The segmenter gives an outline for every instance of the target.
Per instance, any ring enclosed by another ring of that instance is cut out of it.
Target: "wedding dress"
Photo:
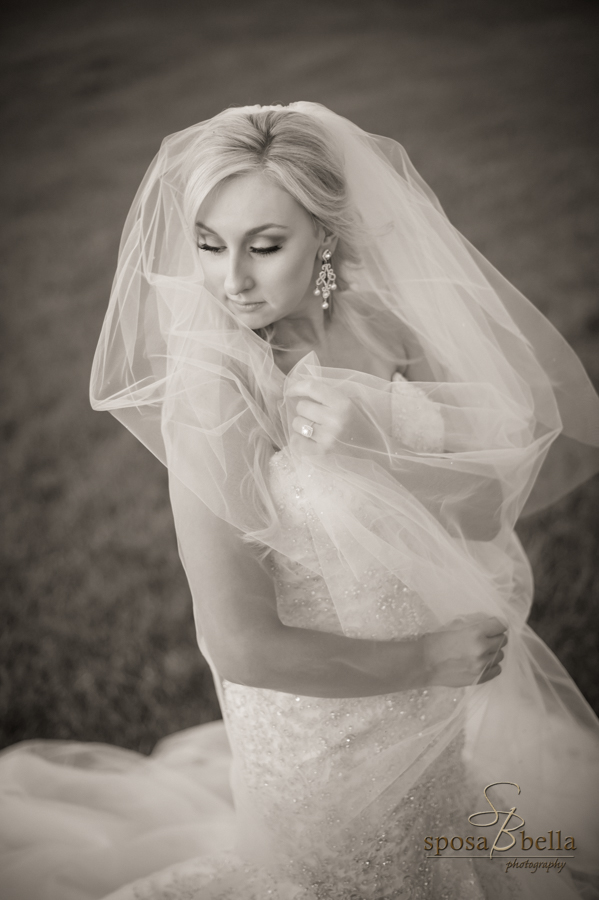
[[[370,135],[315,103],[230,111],[166,139],[140,187],[125,227],[110,304],[94,362],[91,397],[95,409],[108,409],[168,466],[176,531],[194,602],[199,645],[213,671],[224,719],[165,739],[149,758],[116,748],[58,742],[26,742],[0,754],[0,867],[5,900],[397,900],[597,900],[599,826],[593,793],[599,768],[599,721],[554,655],[526,624],[534,592],[530,568],[513,528],[523,509],[541,508],[597,470],[599,400],[573,352],[547,321],[454,230],[396,143]],[[376,359],[398,364],[397,328],[413,337],[432,374],[427,381],[388,380],[356,370],[325,367],[311,351],[283,376],[268,342],[242,323],[205,287],[190,223],[190,172],[199,171],[203,142],[238,118],[289,115],[314,118],[340,157],[362,240],[359,263],[341,267],[335,314]],[[201,502],[236,530],[273,574],[279,617],[286,624],[357,638],[410,641],[466,616],[496,616],[510,628],[501,675],[486,683],[336,699],[257,688],[221,679],[205,640],[200,603],[203,585],[190,564],[201,537],[188,499]],[[380,438],[377,448],[351,445],[317,457],[306,454],[292,442],[293,386],[306,379],[344,393],[361,408]]]
[[[149,759],[115,747],[64,742],[26,742],[0,754],[0,784],[4,797],[4,839],[12,847],[3,857],[4,900],[97,900],[122,881],[110,900],[260,900],[292,897],[298,900],[374,900],[404,897],[414,900],[513,900],[528,897],[581,897],[563,872],[558,882],[526,883],[483,854],[477,859],[436,858],[424,849],[426,836],[465,835],[469,814],[483,807],[469,778],[463,723],[433,764],[397,803],[378,803],[364,815],[346,819],[346,792],[351,790],[352,777],[370,756],[382,756],[401,738],[421,732],[426,723],[451,713],[468,689],[435,687],[364,698],[329,699],[301,696],[240,685],[221,679],[214,670],[225,721],[196,727],[161,741]],[[274,551],[270,563],[281,621],[290,626],[342,632],[323,577],[313,574],[321,548],[314,548],[308,523],[314,513],[286,450],[273,453],[270,462],[271,487],[291,539],[299,548],[300,563]],[[360,588],[361,621],[355,623],[355,636],[398,638],[424,633],[434,625],[425,604],[397,578],[372,568]],[[438,451],[443,431],[438,414],[420,391],[397,375],[393,434],[424,450]],[[275,839],[287,862],[283,873],[252,864],[235,852],[234,794],[241,807],[249,805]],[[339,503],[338,489],[323,482],[317,492],[331,504]],[[230,744],[234,749],[233,795],[229,787]],[[402,423],[406,407],[410,412],[408,436]]]

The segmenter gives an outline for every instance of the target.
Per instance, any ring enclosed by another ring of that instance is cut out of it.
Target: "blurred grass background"
[[[400,140],[458,228],[554,322],[578,352],[596,384],[599,380],[597,96],[597,5],[579,0],[507,0],[503,2],[354,0],[222,2],[93,0],[15,5],[5,19],[1,90],[3,257],[1,280],[3,464],[0,469],[2,517],[0,745],[34,737],[100,740],[148,752],[161,735],[219,716],[211,677],[197,650],[188,591],[177,555],[164,470],[109,414],[93,413],[88,404],[88,375],[109,292],[121,229],[136,188],[162,137],[233,105],[307,99],[322,102],[367,129]],[[599,711],[598,602],[599,479],[595,479],[552,509],[523,523],[519,530],[534,566],[537,586],[531,624],[560,658],[595,709]]]

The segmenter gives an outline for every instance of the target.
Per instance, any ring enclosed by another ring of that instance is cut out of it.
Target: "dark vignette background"
[[[148,752],[163,734],[219,716],[210,675],[196,648],[188,589],[179,563],[162,467],[110,415],[91,412],[87,397],[89,370],[110,288],[122,224],[136,188],[162,137],[233,105],[306,99],[322,102],[368,130],[400,139],[458,228],[551,319],[578,351],[596,385],[599,381],[599,311],[597,305],[598,113],[597,6],[580,0],[457,0],[338,0],[205,2],[200,0],[15,3],[5,19],[2,64],[2,337],[2,509],[1,686],[2,745],[33,736],[101,740]],[[531,622],[568,669],[595,708],[599,709],[597,636],[599,479],[595,479],[551,510],[524,523],[519,530],[535,569],[537,591]]]

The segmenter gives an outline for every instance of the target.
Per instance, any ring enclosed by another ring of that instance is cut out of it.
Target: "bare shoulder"
[[[422,344],[416,332],[393,312],[387,308],[383,308],[370,320],[376,323],[376,339],[384,342],[391,349],[397,370],[406,378],[411,381],[433,382],[437,380],[434,374]]]
[[[406,329],[405,336],[405,343],[407,362],[403,373],[408,380],[416,382],[432,382],[437,380],[422,345],[417,336],[413,331]]]
[[[370,355],[374,354],[381,370],[390,371],[403,371],[406,367],[409,359],[408,338],[405,327],[398,317],[373,294],[361,295],[354,293],[351,297],[351,304],[346,313],[349,326],[362,348],[367,348]]]
[[[391,362],[391,369],[400,373],[409,380],[426,382],[437,381],[422,345],[415,331],[377,298],[369,297],[358,298],[355,309],[360,317],[360,329],[365,344],[372,344],[370,348],[380,354],[383,350],[385,358]]]

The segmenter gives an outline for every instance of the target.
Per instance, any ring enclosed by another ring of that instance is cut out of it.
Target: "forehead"
[[[259,172],[227,179],[216,186],[206,197],[199,208],[196,219],[218,234],[228,233],[244,233],[271,222],[293,228],[307,225],[312,226],[312,219],[305,209],[285,190]]]

